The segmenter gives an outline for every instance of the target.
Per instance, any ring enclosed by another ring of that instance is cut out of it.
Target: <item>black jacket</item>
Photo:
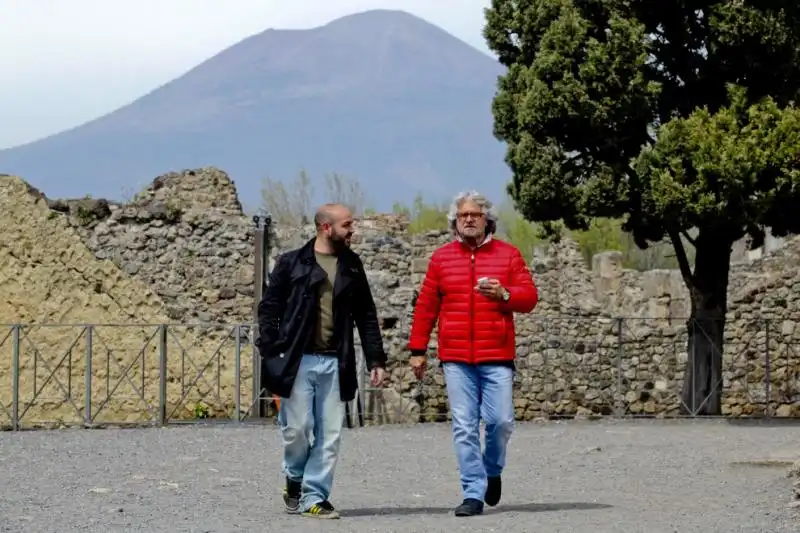
[[[290,397],[305,345],[315,326],[318,284],[326,278],[325,271],[317,264],[314,253],[314,238],[302,247],[281,255],[269,277],[269,281],[258,307],[258,322],[259,336],[256,342],[262,359],[262,385],[270,392],[285,398]],[[354,400],[358,386],[354,342],[354,325],[358,328],[367,368],[385,367],[386,359],[375,305],[362,263],[358,255],[348,248],[340,252],[333,295],[334,337],[338,346],[340,393],[342,402]]]

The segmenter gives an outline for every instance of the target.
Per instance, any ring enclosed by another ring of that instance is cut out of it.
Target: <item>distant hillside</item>
[[[226,169],[235,180],[245,207],[256,206],[263,176],[289,180],[303,167],[316,179],[331,171],[354,176],[365,186],[374,208],[388,210],[395,199],[409,201],[419,190],[429,198],[444,198],[469,185],[499,196],[510,174],[503,160],[504,146],[492,136],[491,102],[502,66],[490,57],[422,19],[401,11],[375,10],[345,17],[310,30],[267,30],[230,47],[181,76],[124,107],[88,123],[26,145],[0,151],[0,171],[20,175],[53,197],[94,196],[116,198],[168,171],[212,165]]]

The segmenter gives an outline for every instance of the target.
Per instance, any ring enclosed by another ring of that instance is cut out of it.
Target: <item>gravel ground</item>
[[[780,533],[800,530],[800,516],[786,508],[791,490],[785,467],[747,466],[736,462],[762,459],[800,446],[800,426],[735,425],[722,421],[606,421],[598,422],[559,422],[519,424],[512,440],[501,505],[480,517],[456,518],[449,511],[460,499],[459,481],[447,425],[370,427],[346,431],[332,501],[341,511],[343,520],[323,522],[282,513],[280,494],[282,482],[278,436],[274,426],[185,426],[154,429],[76,430],[0,433],[0,532],[54,532],[282,532],[340,531],[345,532],[426,532],[462,531],[598,533],[749,532]]]

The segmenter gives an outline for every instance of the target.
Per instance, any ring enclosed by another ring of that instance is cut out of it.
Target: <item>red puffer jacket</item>
[[[513,312],[526,313],[532,311],[538,300],[538,293],[531,274],[519,250],[508,243],[495,239],[490,239],[473,251],[460,241],[454,241],[439,248],[433,253],[415,306],[408,348],[413,352],[423,352],[427,350],[433,327],[438,317],[438,357],[443,362],[479,363],[514,360],[516,351]],[[478,279],[483,277],[495,278],[509,291],[510,297],[507,302],[491,300],[475,291]]]

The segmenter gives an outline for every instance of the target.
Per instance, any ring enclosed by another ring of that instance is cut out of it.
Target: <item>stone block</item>
[[[592,273],[596,276],[602,278],[618,278],[622,273],[623,268],[622,253],[618,251],[608,251],[595,254],[592,258]]]
[[[429,256],[424,258],[417,258],[412,261],[412,273],[419,274],[419,273],[423,274],[427,271],[428,265],[430,261]]]

